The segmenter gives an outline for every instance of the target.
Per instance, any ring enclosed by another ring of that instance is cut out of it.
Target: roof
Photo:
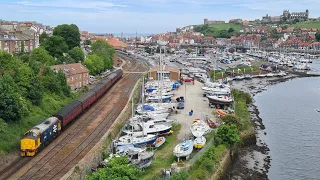
[[[114,38],[110,39],[107,41],[111,46],[113,46],[115,48],[126,48],[129,46],[127,44]]]
[[[175,72],[179,72],[179,68],[177,67],[165,66],[164,67],[164,71]],[[155,66],[156,67],[152,67],[150,70],[150,72],[157,71],[158,71],[159,67],[159,66]],[[160,69],[163,69],[162,67],[163,67],[162,65],[161,67],[160,65]]]
[[[81,102],[76,100],[76,101],[71,102],[71,103],[64,107],[53,116],[55,116],[59,118],[59,116],[63,118],[71,112],[76,108],[81,105]]]
[[[51,66],[51,69],[56,70],[62,70],[66,75],[67,76],[71,76],[77,74],[87,73],[89,72],[87,68],[80,63],[77,63],[73,64],[64,64]]]

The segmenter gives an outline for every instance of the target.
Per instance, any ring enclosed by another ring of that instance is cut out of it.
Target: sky
[[[0,19],[8,20],[31,21],[36,21],[48,25],[55,26],[61,24],[76,24],[82,30],[87,30],[94,33],[133,33],[138,32],[138,34],[149,33],[156,33],[174,31],[178,27],[183,27],[189,25],[193,25],[202,24],[205,17],[211,20],[223,20],[227,21],[231,19],[240,18],[248,20],[261,19],[261,17],[267,14],[274,16],[281,15],[284,9],[288,9],[292,12],[299,12],[309,9],[310,17],[320,17],[320,0],[268,0],[264,1],[260,0],[29,0],[25,1],[21,0],[0,0]]]

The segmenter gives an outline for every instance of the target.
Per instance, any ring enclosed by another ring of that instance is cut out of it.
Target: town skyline
[[[273,16],[281,15],[284,9],[288,9],[293,12],[300,12],[309,9],[310,13],[310,17],[319,17],[320,13],[316,9],[320,4],[320,2],[313,0],[308,0],[308,3],[295,0],[287,1],[277,1],[273,0],[266,2],[253,2],[248,0],[237,2],[237,0],[219,1],[212,2],[208,0],[197,1],[193,0],[162,0],[153,0],[149,1],[145,0],[139,0],[135,2],[130,2],[129,0],[97,1],[82,0],[78,1],[73,0],[66,2],[60,0],[46,1],[17,1],[1,0],[0,5],[3,7],[1,19],[9,20],[30,21],[35,21],[54,26],[65,23],[69,24],[73,23],[78,25],[80,29],[96,33],[133,33],[138,32],[138,34],[153,33],[157,33],[173,31],[178,27],[183,27],[189,25],[203,24],[203,18],[227,21],[238,18],[249,20],[259,19],[266,14]],[[15,11],[18,13],[11,14]]]

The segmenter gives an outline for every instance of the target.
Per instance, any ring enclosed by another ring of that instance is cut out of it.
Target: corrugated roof
[[[114,38],[110,39],[107,41],[111,46],[112,46],[116,48],[118,47],[119,48],[126,48],[129,46],[127,44]]]

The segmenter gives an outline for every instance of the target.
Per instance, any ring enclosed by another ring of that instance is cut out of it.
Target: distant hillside
[[[304,23],[300,23],[291,25],[294,27],[305,28],[313,28],[320,29],[320,22],[306,22]]]
[[[236,34],[239,30],[243,28],[243,26],[230,23],[225,23],[227,24],[218,24],[202,25],[196,26],[194,30],[197,32],[201,32],[202,33],[206,36],[212,36],[216,38],[222,37],[220,38],[226,38],[231,37],[231,36]]]

